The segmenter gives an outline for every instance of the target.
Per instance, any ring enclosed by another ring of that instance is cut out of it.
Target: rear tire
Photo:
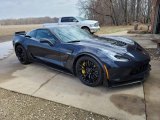
[[[20,63],[25,65],[30,64],[30,63],[27,53],[25,49],[22,45],[18,45],[15,49],[16,57],[17,55],[19,62],[20,60]]]
[[[93,58],[88,56],[84,56],[84,57],[79,58],[76,64],[76,72],[77,78],[78,76],[82,83],[83,83],[88,86],[95,87],[100,85],[101,83],[102,85],[103,79],[103,71],[99,63],[100,62],[98,62]]]

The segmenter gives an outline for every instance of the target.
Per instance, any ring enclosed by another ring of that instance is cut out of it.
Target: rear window
[[[37,37],[36,36],[36,30],[32,30],[34,31],[29,32],[27,35],[33,38]]]

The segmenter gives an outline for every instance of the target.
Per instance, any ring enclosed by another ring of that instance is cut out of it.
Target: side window
[[[74,17],[70,17],[70,22],[74,22],[77,21]]]
[[[61,17],[61,22],[73,22],[77,20],[73,17],[63,17],[62,19]]]
[[[37,37],[36,36],[36,30],[30,32],[26,35],[28,35],[33,38]]]
[[[62,19],[61,17],[61,22],[69,22],[69,18],[67,17],[63,17]]]
[[[48,39],[52,41],[53,42],[55,42],[55,38],[53,34],[48,30],[37,30],[36,38],[39,39]]]

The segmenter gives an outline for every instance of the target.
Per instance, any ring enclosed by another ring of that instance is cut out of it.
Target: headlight
[[[123,55],[118,54],[112,55],[114,54],[108,54],[109,58],[110,58],[115,61],[126,62],[130,61],[129,60],[128,58],[121,56]]]
[[[106,55],[111,59],[115,61],[124,62],[128,62],[129,60],[129,59],[125,57],[120,54],[110,51],[106,50],[104,50],[102,51],[106,53],[104,54],[108,54]]]
[[[118,61],[124,62],[128,62],[130,60],[128,58],[118,55],[113,56],[118,59]]]
[[[91,24],[90,27],[95,27],[95,24]]]
[[[97,23],[94,24],[95,27],[98,27],[99,25],[98,21]]]
[[[89,27],[98,27],[99,25],[98,21],[97,23],[89,25],[91,26]]]

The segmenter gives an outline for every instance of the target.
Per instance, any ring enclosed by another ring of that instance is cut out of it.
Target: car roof
[[[42,28],[56,28],[69,27],[76,27],[73,25],[51,25],[49,26],[45,26]]]
[[[77,16],[65,16],[61,17],[58,18],[60,18],[71,17],[79,17]]]
[[[43,27],[32,30],[32,31],[37,30],[46,30],[46,29],[50,30],[54,28],[71,28],[71,27],[75,28],[77,26],[68,25],[62,25],[60,26],[53,26]],[[79,27],[77,27],[77,28],[78,28]]]

